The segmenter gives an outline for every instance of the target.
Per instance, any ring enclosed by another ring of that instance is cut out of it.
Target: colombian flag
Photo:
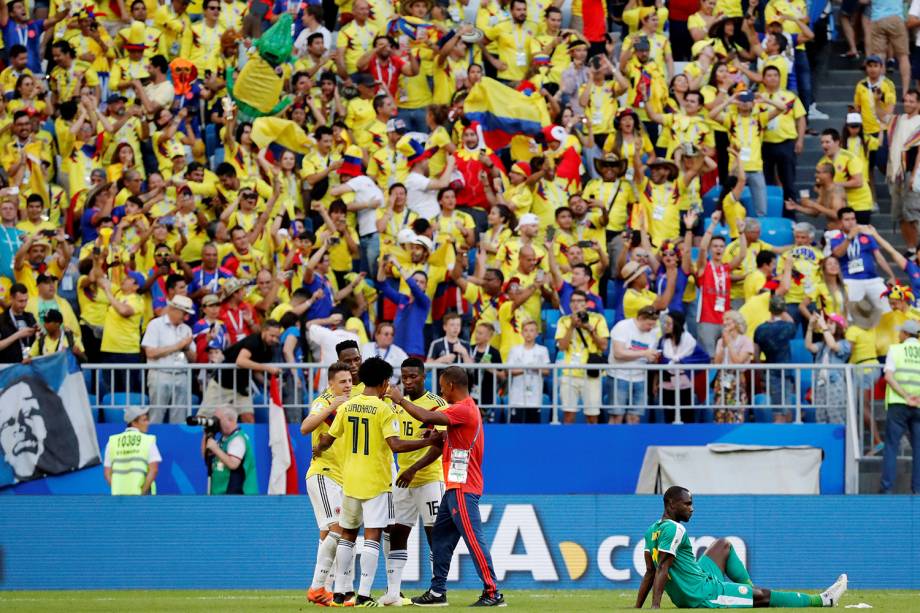
[[[486,76],[474,85],[464,103],[464,114],[469,120],[478,122],[482,126],[484,138],[488,147],[497,151],[507,146],[515,135],[539,136],[544,125],[550,125],[549,114],[543,99],[537,95],[528,96]]]
[[[305,133],[303,129],[294,122],[290,120],[274,117],[262,117],[254,119],[251,135],[252,141],[260,148],[265,148],[272,144],[277,144],[284,148],[300,154],[305,154],[309,153],[314,143],[313,139]]]

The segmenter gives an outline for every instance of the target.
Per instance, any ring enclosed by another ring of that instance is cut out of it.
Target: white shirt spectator
[[[543,376],[538,368],[524,370],[524,375],[511,375],[509,387],[509,406],[514,407],[522,406],[527,407],[534,407],[542,405],[543,385]],[[507,362],[515,366],[544,366],[550,363],[548,350],[545,346],[537,344],[528,349],[523,343],[511,348]]]
[[[182,339],[192,336],[192,329],[184,323],[173,325],[166,314],[152,320],[147,327],[141,343],[141,347],[161,348],[178,343]],[[181,350],[155,359],[148,359],[147,363],[162,365],[183,365],[188,363],[186,352]]]
[[[641,332],[638,327],[634,318],[619,321],[611,331],[611,343],[620,342],[628,349],[639,351],[649,349],[656,349],[661,332],[657,326],[649,332]],[[635,382],[643,381],[646,375],[644,370],[616,368],[611,370],[614,378],[626,381]],[[619,360],[614,357],[614,352],[611,348],[609,356],[609,363],[619,365],[637,365],[649,363],[646,358],[640,358],[629,360]]]
[[[348,180],[345,184],[355,193],[354,204],[367,204],[377,201],[381,207],[385,202],[384,193],[370,177],[363,175]],[[377,214],[377,207],[361,209],[357,213],[357,228],[359,236],[366,236],[377,232],[376,222]]]
[[[312,324],[307,331],[308,337],[314,357],[319,356],[318,362],[324,366],[329,366],[338,359],[335,348],[338,343],[347,340],[359,341],[357,335],[343,328],[333,330],[322,325]],[[318,391],[325,390],[328,384],[328,374],[326,368],[321,368]]]
[[[440,212],[440,208],[437,200],[437,191],[429,189],[430,179],[417,172],[410,172],[404,182],[407,192],[407,207],[421,217],[427,220],[435,218]]]
[[[408,357],[405,351],[394,343],[383,349],[374,341],[362,345],[361,352],[362,361],[365,361],[372,357],[377,357],[382,359],[391,365],[394,370],[394,374],[391,380],[391,384],[396,385],[400,382],[399,370],[402,364]]]

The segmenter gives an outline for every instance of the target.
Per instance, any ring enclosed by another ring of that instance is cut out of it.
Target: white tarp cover
[[[820,470],[823,454],[822,449],[808,446],[778,446],[712,444],[705,446],[648,446],[636,487],[635,494],[660,494],[675,484],[685,487],[695,494],[788,494],[811,495],[820,494]]]

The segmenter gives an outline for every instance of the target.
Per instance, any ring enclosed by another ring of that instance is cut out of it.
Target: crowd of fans
[[[815,56],[825,43],[830,6],[809,6],[804,0],[630,1],[574,0],[567,29],[558,2],[481,0],[476,11],[459,2],[338,0],[333,4],[223,0],[118,1],[102,6],[15,0],[0,5],[6,67],[0,74],[0,302],[0,360],[11,364],[68,348],[90,363],[155,364],[142,391],[139,371],[117,371],[103,386],[145,392],[152,404],[182,406],[194,391],[205,411],[232,404],[247,422],[253,418],[249,374],[283,374],[284,401],[303,406],[309,383],[303,370],[279,370],[271,363],[333,362],[340,341],[357,339],[363,357],[379,356],[395,367],[411,356],[441,364],[508,363],[514,370],[476,371],[474,393],[482,406],[504,400],[522,421],[538,418],[550,362],[569,364],[556,381],[567,422],[579,411],[596,423],[604,404],[609,423],[637,423],[653,395],[666,407],[689,404],[697,391],[689,373],[667,371],[650,385],[643,365],[655,363],[792,364],[792,339],[802,339],[818,364],[873,363],[883,359],[904,321],[917,318],[920,96],[912,84],[908,29],[920,25],[920,2],[914,1],[905,23],[901,1],[844,2],[838,13],[851,57],[868,53],[841,130],[812,131],[808,122],[827,118],[813,102]],[[285,12],[293,16],[293,58],[274,68],[292,102],[279,113],[312,137],[308,154],[254,143],[252,120],[227,91],[238,69],[256,53],[251,44]],[[486,79],[494,79],[546,108],[548,120],[540,134],[515,134],[507,147],[494,152],[486,143],[495,126],[465,116],[465,98]],[[765,393],[778,408],[797,394],[788,369],[755,374],[724,368],[712,384],[718,422],[743,421],[756,393]],[[875,172],[891,193],[894,219],[910,251],[902,255],[873,227]],[[823,421],[843,421],[837,370],[815,376],[812,393]],[[796,160],[804,149],[823,150],[811,190],[797,191]],[[187,385],[183,368],[189,362],[235,363],[239,368]],[[761,234],[762,218],[796,220],[790,240],[768,242]],[[182,411],[157,410],[150,421],[185,419]],[[885,75],[888,68],[900,70],[900,89]],[[787,422],[792,413],[776,408],[772,419]]]

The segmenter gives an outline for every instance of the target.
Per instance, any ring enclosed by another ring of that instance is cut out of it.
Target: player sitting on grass
[[[730,543],[723,539],[715,540],[698,562],[682,522],[688,522],[693,514],[692,495],[687,489],[673,485],[664,494],[664,515],[648,529],[645,536],[645,563],[647,569],[638,592],[636,608],[642,607],[650,590],[652,591],[652,608],[660,608],[662,593],[666,592],[678,608],[825,607],[836,606],[847,588],[847,575],[840,575],[835,583],[819,595],[811,595],[794,592],[783,592],[755,587],[746,569]]]

